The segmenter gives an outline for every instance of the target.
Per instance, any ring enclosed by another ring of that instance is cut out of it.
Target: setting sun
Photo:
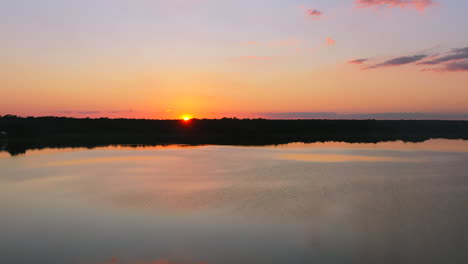
[[[192,117],[188,115],[185,115],[180,118],[184,121],[189,121],[193,118]]]

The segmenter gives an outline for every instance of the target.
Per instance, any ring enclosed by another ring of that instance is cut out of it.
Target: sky
[[[468,119],[468,15],[468,1],[454,0],[241,0],[232,1],[203,0],[0,0],[0,115],[11,114],[26,116],[118,117],[137,118],[179,118],[185,115],[201,118],[233,117],[298,118],[370,117]]]

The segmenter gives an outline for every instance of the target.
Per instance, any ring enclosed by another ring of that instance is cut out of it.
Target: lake
[[[11,157],[7,152],[0,152],[0,263],[11,264],[69,264],[206,264],[381,263],[468,263],[468,141],[454,140],[430,140],[423,143],[392,142],[373,144],[352,144],[336,142],[260,147],[216,146],[106,147],[91,149],[49,149],[28,151],[25,155]]]

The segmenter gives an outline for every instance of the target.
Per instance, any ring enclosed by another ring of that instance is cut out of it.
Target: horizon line
[[[290,114],[310,114],[314,112],[287,112],[283,113],[269,113],[270,116],[256,117],[245,117],[227,116],[215,118],[195,117],[190,118],[190,120],[254,120],[289,121],[326,120],[361,121],[365,120],[388,121],[468,121],[468,114],[445,114],[423,113],[387,113],[365,114],[347,114],[325,113],[320,113],[325,115],[321,117],[301,117],[287,116]],[[7,118],[20,118],[24,119],[31,118],[57,118],[80,119],[86,119],[97,120],[101,119],[116,120],[143,120],[166,121],[180,121],[185,119],[183,118],[155,118],[121,117],[108,117],[104,116],[98,117],[87,116],[79,117],[74,116],[44,115],[33,116],[31,115],[25,116],[19,115],[7,114],[5,115],[0,115],[0,119]],[[411,117],[396,117],[401,114],[414,115]]]

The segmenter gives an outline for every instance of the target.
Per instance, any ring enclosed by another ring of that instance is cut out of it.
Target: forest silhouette
[[[288,120],[242,119],[232,118],[212,119],[170,120],[87,118],[45,117],[21,117],[10,115],[0,116],[0,148],[12,155],[22,154],[31,149],[56,148],[70,148],[83,147],[90,148],[114,145],[148,146],[178,144],[189,145],[231,145],[252,146],[275,145],[297,142],[309,143],[318,142],[336,141],[352,143],[375,143],[386,141],[422,142],[433,138],[452,139],[468,139],[468,121],[418,120]]]

